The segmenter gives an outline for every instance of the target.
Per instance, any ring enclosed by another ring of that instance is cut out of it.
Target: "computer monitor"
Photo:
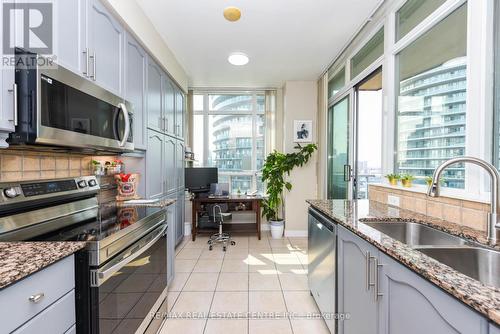
[[[218,183],[218,168],[185,168],[185,187],[191,192],[195,193],[206,192],[210,192],[210,185],[214,183]]]

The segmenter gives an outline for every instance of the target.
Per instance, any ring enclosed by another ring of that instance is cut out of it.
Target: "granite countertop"
[[[375,246],[385,253],[482,314],[500,326],[500,289],[486,285],[461,273],[386,235],[381,232],[363,224],[363,220],[378,220],[390,218],[399,221],[418,222],[485,245],[487,240],[484,232],[478,231],[449,222],[431,218],[427,216],[376,202],[365,200],[346,201],[342,200],[307,200],[309,204],[335,221]]]
[[[86,242],[0,242],[0,289],[4,288],[72,254],[86,246]]]

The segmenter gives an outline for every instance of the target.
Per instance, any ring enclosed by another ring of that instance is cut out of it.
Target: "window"
[[[257,175],[261,168],[265,157],[265,98],[263,93],[256,92],[241,94],[195,94],[194,97],[206,102],[201,104],[208,106],[209,110],[194,111],[193,120],[194,136],[193,151],[195,155],[195,159],[199,161],[199,166],[215,167],[219,168],[219,183],[229,183],[231,193],[236,193],[239,189],[242,193],[262,189],[262,185]]]
[[[345,86],[345,67],[343,67],[338,73],[334,75],[332,79],[329,80],[328,85],[328,97],[329,99],[333,96]]]
[[[445,0],[409,0],[397,11],[396,16],[396,41],[398,41],[402,38],[414,28],[423,20],[443,4],[447,1]]]
[[[396,143],[397,149],[396,170],[401,173],[409,173],[420,178],[415,182],[424,184],[424,177],[431,176],[438,165],[451,158],[465,155],[466,103],[467,57],[467,4],[459,8],[412,43],[397,55],[398,93],[397,126]],[[443,182],[447,187],[464,189],[465,185],[465,168],[463,164],[457,164],[446,170]]]
[[[365,69],[375,61],[381,56],[383,55],[384,49],[384,30],[382,27],[356,54],[352,57],[351,62],[351,80],[357,76]]]

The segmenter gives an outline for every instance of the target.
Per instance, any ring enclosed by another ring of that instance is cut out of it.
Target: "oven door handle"
[[[167,225],[163,225],[156,230],[160,230],[154,238],[145,245],[138,249],[133,251],[131,254],[119,262],[107,268],[105,266],[103,271],[99,270],[95,270],[92,274],[91,285],[93,287],[98,287],[113,275],[126,265],[131,262],[142,254],[150,248],[160,239],[164,236],[166,231],[168,227]]]
[[[121,148],[122,147],[127,143],[128,138],[130,134],[131,127],[130,126],[130,119],[127,108],[124,103],[119,103],[117,107],[119,108],[119,109],[123,114],[125,125],[124,135],[122,139],[119,144]]]

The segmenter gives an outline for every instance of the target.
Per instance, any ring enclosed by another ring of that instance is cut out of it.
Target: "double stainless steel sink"
[[[367,225],[403,243],[468,276],[488,285],[500,288],[500,252],[481,247],[473,243],[461,238],[422,224],[407,222],[385,222],[363,221],[363,224]]]

